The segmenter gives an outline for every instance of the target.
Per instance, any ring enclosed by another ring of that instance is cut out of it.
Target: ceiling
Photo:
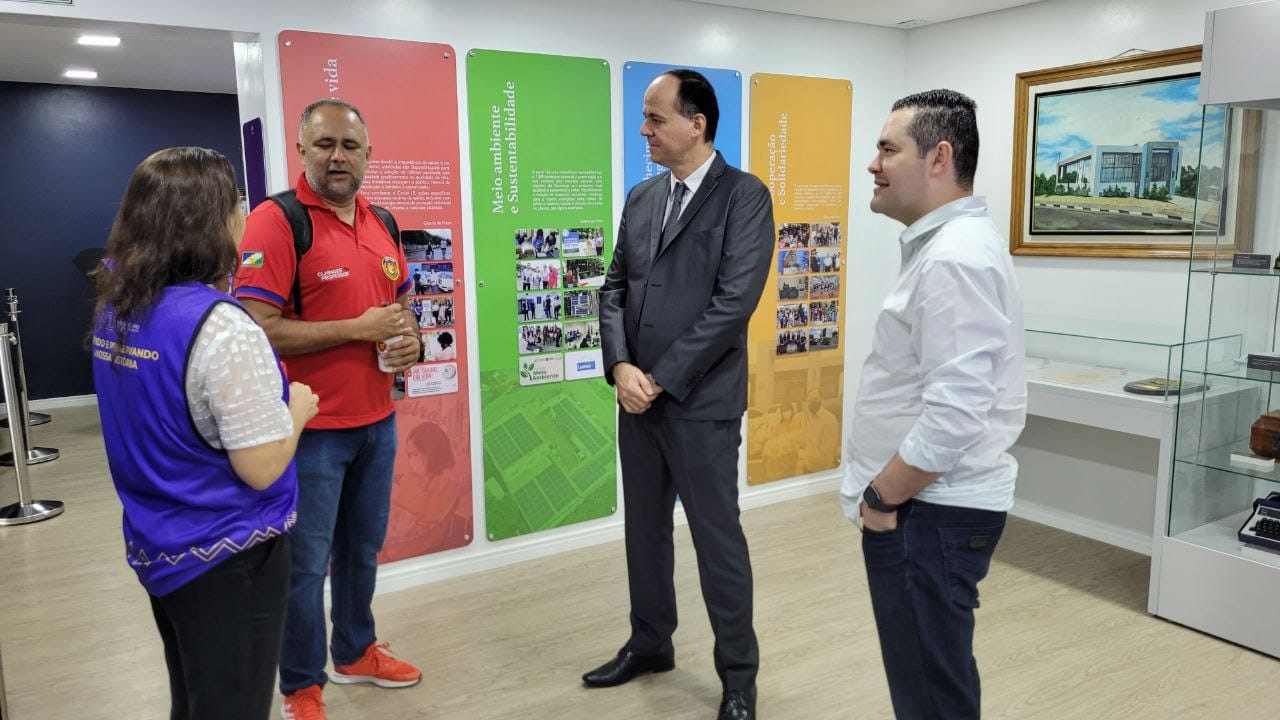
[[[0,81],[87,85],[234,94],[236,89],[233,37],[231,32],[46,17],[35,17],[0,13]],[[75,43],[81,33],[118,35],[122,41],[118,48],[81,47]],[[96,70],[100,74],[95,81],[68,80],[61,75],[70,67]]]
[[[73,84],[235,94],[236,84],[232,44],[234,35],[229,32],[0,13],[0,81]],[[700,3],[900,28],[906,21],[922,21],[910,25],[932,24],[1027,4],[1032,0],[801,0],[689,0]],[[93,48],[77,46],[76,38],[82,33],[119,35],[123,42],[118,48]],[[100,76],[94,81],[67,80],[61,74],[69,67],[94,69]]]
[[[690,0],[695,2],[825,19],[892,27],[914,27],[923,24],[933,24],[1034,3],[1038,0],[967,0],[960,2],[953,0]],[[905,25],[908,21],[924,21]]]

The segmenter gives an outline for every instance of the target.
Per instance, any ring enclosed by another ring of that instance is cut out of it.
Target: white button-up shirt
[[[865,363],[847,443],[848,459],[841,491],[845,514],[856,519],[863,491],[897,453],[909,466],[943,475],[916,497],[930,503],[1004,512],[1012,507],[1018,462],[1007,452],[1024,429],[1026,411],[1025,354],[1020,290],[1005,240],[989,216],[984,198],[966,197],[939,207],[909,226],[900,236],[902,259],[900,274],[877,319],[872,350]]]
[[[703,181],[716,157],[717,153],[714,150],[709,158],[682,181],[686,186],[686,190],[683,196],[680,210],[681,214],[688,206]],[[674,196],[675,187],[677,182],[673,172],[669,177],[669,190],[664,209],[663,221],[665,226],[666,218],[669,217]]]

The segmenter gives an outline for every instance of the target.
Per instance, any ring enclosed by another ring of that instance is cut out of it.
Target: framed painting
[[[1015,127],[1010,235],[1010,251],[1016,255],[1077,256],[1187,259],[1193,232],[1214,232],[1229,209],[1222,195],[1225,135],[1232,130],[1232,119],[1224,109],[1199,105],[1201,46],[1188,47],[1018,74],[1015,86]],[[1241,196],[1253,191],[1257,184],[1240,177]]]

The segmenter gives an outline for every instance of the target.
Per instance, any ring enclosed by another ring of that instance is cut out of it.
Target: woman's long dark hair
[[[126,190],[108,240],[104,265],[96,274],[97,290],[95,325],[107,321],[114,327],[119,343],[124,344],[129,323],[141,320],[155,303],[166,286],[192,281],[208,284],[224,284],[237,265],[237,251],[227,222],[240,203],[234,173],[228,158],[213,150],[194,147],[175,147],[155,152],[137,166]],[[102,317],[109,307],[114,317]]]

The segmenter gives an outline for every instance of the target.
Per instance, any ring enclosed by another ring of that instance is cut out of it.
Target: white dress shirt
[[[847,443],[848,458],[841,491],[845,513],[852,519],[859,515],[862,492],[897,453],[909,466],[943,475],[915,497],[929,503],[1004,512],[1012,507],[1018,462],[1007,452],[1023,430],[1026,412],[1025,355],[1020,291],[1005,241],[990,218],[984,198],[966,197],[941,206],[909,226],[900,236],[902,259],[900,274],[877,319],[872,350],[865,363]]]
[[[682,181],[686,186],[686,190],[683,196],[680,210],[681,214],[689,204],[692,198],[699,188],[717,154],[714,150],[709,158]],[[669,191],[664,208],[663,221],[665,226],[666,219],[670,214],[676,185],[678,181],[672,173],[669,177]]]

